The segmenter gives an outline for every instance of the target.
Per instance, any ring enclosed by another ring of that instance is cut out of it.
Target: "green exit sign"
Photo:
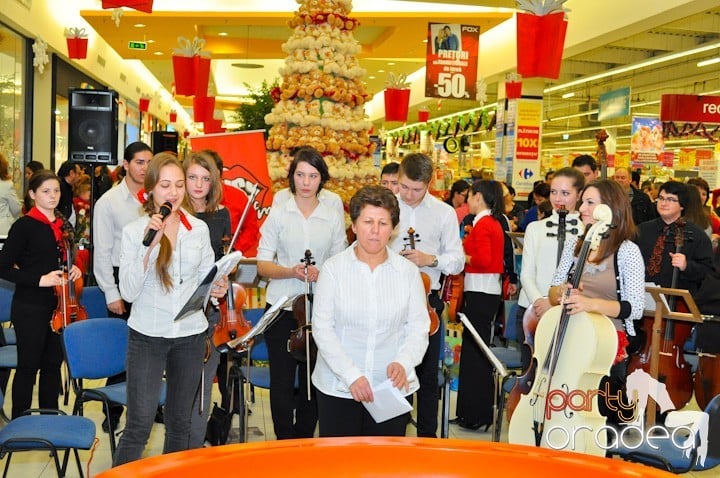
[[[128,44],[128,48],[132,50],[147,50],[147,42],[141,41],[129,41]]]

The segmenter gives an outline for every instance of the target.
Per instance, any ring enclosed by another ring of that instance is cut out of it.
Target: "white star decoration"
[[[34,55],[33,66],[37,68],[39,73],[43,74],[45,66],[49,61],[49,57],[47,53],[47,43],[40,37],[38,37],[33,44],[32,48]]]

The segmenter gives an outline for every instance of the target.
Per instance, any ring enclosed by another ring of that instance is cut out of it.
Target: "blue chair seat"
[[[15,345],[17,342],[16,333],[14,328],[12,327],[3,327],[2,330],[3,336],[4,334],[5,341],[7,345]]]
[[[0,368],[17,368],[17,345],[8,345],[6,346],[0,347]]]
[[[84,389],[82,393],[85,400],[92,400],[103,401],[103,395],[110,401],[123,405],[127,405],[127,391],[126,382],[119,383],[90,389]],[[167,389],[165,380],[162,383],[159,406],[165,405],[166,395]]]
[[[78,416],[58,415],[25,415],[10,421],[0,432],[0,445],[9,450],[19,450],[42,449],[49,448],[38,440],[51,443],[57,449],[77,448],[86,450],[91,448],[96,434],[95,423],[90,419]]]
[[[261,366],[250,366],[250,383],[254,386],[265,389],[270,389],[270,374],[269,367]],[[296,378],[295,387],[298,388],[297,381],[297,376]]]
[[[491,349],[495,356],[504,364],[506,368],[511,369],[518,369],[522,368],[521,352],[520,349],[513,348],[509,347],[492,347]]]

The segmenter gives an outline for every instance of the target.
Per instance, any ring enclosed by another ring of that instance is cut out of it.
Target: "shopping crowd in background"
[[[616,167],[612,179],[603,178],[594,158],[586,155],[575,158],[571,166],[550,172],[533,186],[526,208],[517,200],[513,186],[479,173],[469,180],[457,180],[443,199],[431,194],[434,166],[430,157],[417,152],[383,166],[377,186],[362,187],[347,204],[351,231],[347,231],[341,198],[325,187],[331,175],[321,153],[307,146],[294,151],[287,176],[289,188],[277,192],[269,215],[259,230],[254,209],[241,228],[240,251],[259,236],[258,273],[267,280],[267,308],[314,288],[311,317],[315,347],[309,367],[288,349],[288,337],[298,325],[291,306],[286,304],[264,336],[269,352],[271,413],[277,439],[361,435],[405,435],[409,412],[378,424],[363,404],[374,400],[374,389],[388,379],[416,409],[417,436],[436,437],[438,425],[438,367],[444,336],[432,329],[446,307],[441,294],[445,282],[459,275],[465,298],[459,308],[488,344],[501,317],[520,328],[527,313],[540,318],[560,301],[559,292],[569,280],[586,231],[597,221],[592,212],[600,203],[612,207],[614,227],[582,272],[583,288],[568,294],[563,304],[571,312],[598,312],[611,319],[621,345],[607,379],[617,390],[623,387],[630,354],[641,346],[644,281],[698,291],[705,277],[719,274],[712,261],[720,230],[720,218],[708,202],[712,192],[705,180],[641,182],[637,171]],[[17,332],[18,364],[12,383],[12,417],[30,408],[37,375],[39,407],[58,408],[62,351],[60,336],[47,326],[58,301],[53,288],[62,284],[61,264],[75,257],[68,279],[92,275],[105,296],[108,316],[126,319],[130,332],[126,374],[110,378],[108,383],[128,382],[125,426],[114,459],[114,466],[141,458],[154,421],[165,422],[165,453],[204,446],[212,385],[217,376],[222,395],[227,395],[227,356],[212,346],[212,333],[220,315],[214,305],[175,323],[174,311],[187,300],[214,262],[226,254],[227,239],[239,224],[238,204],[225,202],[232,193],[222,181],[223,161],[214,151],[193,152],[182,162],[172,153],[153,154],[149,146],[138,141],[125,148],[122,164],[112,171],[107,166],[64,162],[55,174],[33,160],[25,166],[26,197],[18,198],[5,158],[0,154],[0,235],[8,235],[0,255],[0,277],[16,284],[10,316]],[[493,377],[490,363],[466,328],[462,338],[455,424],[469,430],[487,429],[493,421]],[[572,230],[561,244],[546,232],[562,211],[572,223]],[[507,232],[525,232],[521,271],[515,270],[515,250]],[[119,426],[124,407],[114,404],[102,429],[112,434]],[[681,253],[675,250],[671,239],[680,227],[694,238]],[[213,286],[211,295],[222,300],[229,286],[224,279]],[[517,315],[504,311],[504,299],[518,297]],[[158,410],[162,380],[168,385],[165,406]],[[526,352],[522,361],[527,368],[532,357]]]

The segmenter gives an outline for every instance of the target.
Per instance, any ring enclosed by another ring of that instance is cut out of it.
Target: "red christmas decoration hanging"
[[[102,9],[113,9],[117,8],[126,7],[130,8],[146,13],[152,13],[153,0],[102,0]]]
[[[88,39],[84,28],[65,28],[64,34],[66,38],[68,50],[68,57],[71,59],[87,59]]]
[[[562,6],[563,1],[557,0],[553,2],[547,2],[544,7],[537,10],[527,10],[531,13],[518,12],[516,16],[517,20],[517,71],[524,77],[541,77],[554,79],[558,78],[568,23],[565,17],[565,12]]]
[[[139,100],[139,111],[142,112],[146,112],[149,110],[150,98],[145,97],[141,97]]]

